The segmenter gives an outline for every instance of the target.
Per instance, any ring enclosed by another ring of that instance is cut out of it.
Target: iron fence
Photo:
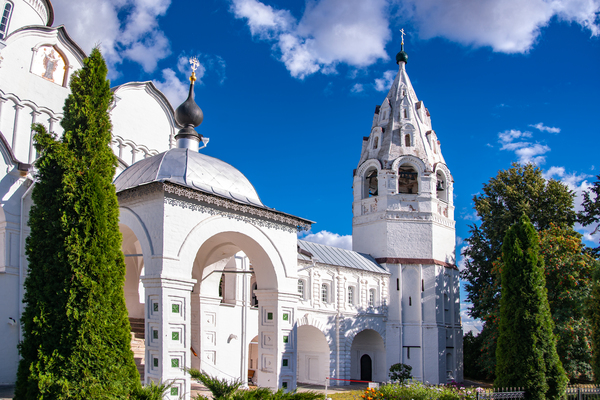
[[[494,389],[477,389],[477,399],[485,400],[490,399],[525,399],[525,390],[522,388],[498,388]]]
[[[524,388],[498,388],[494,389],[477,389],[477,399],[483,400],[502,399],[521,399],[525,398],[525,392]],[[596,400],[600,399],[600,386],[596,385],[578,385],[576,386],[568,386],[566,390],[566,400]]]
[[[566,392],[566,398],[569,400],[583,400],[600,399],[600,387],[597,385],[579,385],[577,386],[568,386]]]

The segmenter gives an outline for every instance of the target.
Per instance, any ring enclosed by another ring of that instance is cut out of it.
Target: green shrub
[[[412,366],[401,363],[396,363],[398,364],[393,364],[390,368],[389,372],[389,376],[392,381],[402,383],[412,378],[411,370],[412,372]]]

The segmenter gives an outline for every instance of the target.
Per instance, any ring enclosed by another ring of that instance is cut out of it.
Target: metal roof
[[[335,266],[340,266],[379,273],[390,274],[383,266],[378,264],[372,256],[366,254],[344,249],[311,242],[299,239],[298,244],[299,248],[312,254],[314,260],[320,263]],[[299,252],[298,259],[305,261],[312,261],[311,257]]]
[[[165,152],[139,161],[132,165],[124,171],[115,179],[114,183],[118,192],[145,184],[158,181],[174,183],[231,199],[235,201],[265,208],[252,184],[241,172],[229,164],[218,159],[182,148],[174,148]]]

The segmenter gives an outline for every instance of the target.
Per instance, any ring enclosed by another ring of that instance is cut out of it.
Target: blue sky
[[[230,162],[250,179],[265,205],[315,221],[312,238],[331,245],[349,246],[351,230],[352,172],[357,166],[363,136],[368,136],[375,106],[383,101],[397,69],[394,56],[400,49],[400,27],[406,31],[405,49],[409,55],[407,70],[417,95],[428,108],[446,160],[454,178],[458,251],[471,223],[476,222],[471,199],[498,170],[509,168],[512,161],[535,162],[550,177],[562,180],[580,195],[600,173],[600,66],[600,0],[316,0],[304,1],[262,0],[204,0],[191,2],[163,0],[89,0],[85,2],[54,0],[55,25],[64,24],[70,34],[86,51],[99,42],[110,67],[112,84],[152,80],[176,106],[187,96],[188,57],[197,56],[201,63],[195,94],[206,118],[198,131],[211,140],[204,153]]]

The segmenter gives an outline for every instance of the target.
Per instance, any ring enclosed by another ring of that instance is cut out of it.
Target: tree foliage
[[[525,387],[527,396],[532,399],[558,399],[563,398],[568,380],[564,371],[556,350],[556,339],[553,332],[554,327],[547,296],[543,259],[540,254],[539,239],[536,231],[525,214],[508,230],[503,244],[502,295],[500,302],[500,319],[496,355],[496,374],[495,387]]]
[[[592,334],[592,360],[591,362],[595,380],[596,383],[600,383],[600,263],[597,263],[595,268],[594,277],[591,296],[588,298],[587,307],[587,311],[590,322]]]
[[[118,204],[112,181],[117,161],[109,147],[111,136],[111,125],[107,110],[113,98],[106,78],[107,68],[98,49],[94,49],[89,58],[84,59],[84,67],[72,75],[71,92],[64,105],[63,137],[59,140],[40,125],[34,126],[36,147],[41,157],[36,161],[37,179],[32,195],[34,204],[30,212],[29,224],[31,231],[26,243],[26,252],[29,262],[29,272],[25,282],[23,325],[23,341],[20,348],[22,359],[19,365],[15,394],[17,399],[85,399],[96,398],[109,399],[126,398],[140,386],[140,380],[130,347],[130,331],[123,291],[125,267],[118,224]]]
[[[590,189],[590,190],[583,193],[584,198],[582,203],[583,209],[578,216],[578,220],[583,226],[587,226],[596,224],[596,226],[592,232],[593,235],[600,230],[600,175],[597,175],[597,180]],[[600,246],[592,250],[596,256],[600,255]]]
[[[540,169],[532,165],[515,165],[507,171],[501,171],[484,186],[481,194],[474,197],[475,210],[480,220],[479,225],[472,225],[470,230],[471,236],[465,240],[468,244],[463,253],[466,257],[466,267],[462,274],[466,287],[467,299],[474,304],[469,314],[484,321],[484,328],[481,334],[481,349],[477,367],[489,377],[493,377],[495,372],[496,343],[498,332],[502,261],[501,248],[507,228],[523,214],[528,216],[541,237],[542,255],[548,269],[547,274],[548,292],[552,314],[556,325],[555,332],[559,338],[558,352],[570,378],[586,380],[590,378],[589,327],[582,308],[583,300],[588,294],[593,259],[585,255],[580,235],[573,230],[576,215],[573,205],[574,194],[563,183],[552,180],[545,180]],[[563,277],[568,277],[568,281],[563,281]]]
[[[474,207],[481,224],[470,226],[470,237],[466,239],[468,245],[463,253],[466,257],[466,268],[463,273],[467,298],[473,305],[470,313],[473,317],[482,319],[497,309],[500,293],[500,285],[495,282],[496,278],[493,273],[493,262],[501,258],[501,247],[507,230],[524,212],[537,230],[549,229],[552,225],[560,227],[572,227],[576,219],[576,214],[573,207],[574,194],[562,183],[555,180],[545,180],[540,169],[532,164],[523,165],[513,164],[512,168],[501,171],[484,186],[481,194],[473,196]]]

